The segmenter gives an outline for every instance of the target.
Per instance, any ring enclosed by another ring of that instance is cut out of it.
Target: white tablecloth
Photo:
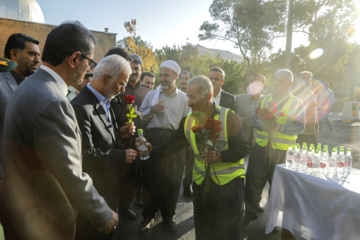
[[[307,240],[360,240],[360,170],[353,168],[351,173],[347,178],[327,177],[317,177],[291,170],[285,168],[285,165],[278,165],[275,170],[269,202],[269,211],[266,229],[267,234],[271,233],[274,227],[278,226],[289,230],[294,236],[298,240],[302,239]]]

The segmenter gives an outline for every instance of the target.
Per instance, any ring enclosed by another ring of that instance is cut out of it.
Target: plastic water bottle
[[[149,152],[147,146],[144,144],[146,144],[146,140],[143,135],[143,131],[142,129],[138,129],[138,139],[137,137],[136,142],[138,142],[139,146],[140,147],[138,147],[140,151],[139,154],[141,160],[145,160],[149,159]]]
[[[334,148],[333,147],[331,155],[329,159],[329,162],[328,173],[332,175],[335,175],[336,173],[337,155],[337,150]]]
[[[320,162],[320,173],[324,175],[326,175],[328,173],[329,163],[329,155],[326,149],[324,148],[321,155]]]
[[[353,159],[351,153],[351,148],[348,148],[347,151],[345,158],[345,160],[344,173],[348,175],[349,174],[350,174],[352,166]]]
[[[319,175],[320,173],[320,160],[321,160],[319,151],[317,150],[313,153],[312,164],[312,173],[315,175]]]
[[[310,147],[307,152],[306,156],[305,165],[305,172],[309,174],[311,174],[313,170],[313,166],[314,164],[313,160],[314,154],[313,149]]]
[[[337,159],[336,166],[337,166],[336,170],[339,177],[342,177],[343,175],[345,163],[345,157],[344,150],[342,149],[340,149],[340,151],[337,157]]]
[[[299,144],[297,143],[295,147],[294,156],[294,162],[295,170],[297,170],[297,171],[301,169],[301,149]]]
[[[288,150],[286,154],[286,167],[289,169],[293,169],[294,167],[294,153],[292,145],[290,144],[288,148]]]
[[[301,154],[300,159],[301,165],[300,170],[305,171],[306,171],[307,167],[306,164],[307,166],[307,147],[304,143],[301,151]]]

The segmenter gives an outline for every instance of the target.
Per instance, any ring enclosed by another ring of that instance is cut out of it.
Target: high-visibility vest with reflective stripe
[[[271,134],[271,145],[273,149],[286,150],[288,150],[289,144],[296,144],[297,135],[290,136],[279,132],[274,132],[272,133]],[[290,110],[296,112],[297,106],[298,108],[298,100],[294,109],[290,109],[295,106],[293,106],[294,97],[292,94],[290,97],[284,105],[281,110],[284,114],[285,115],[281,117],[277,117],[277,118],[276,122],[282,124],[290,124],[292,123],[295,116],[293,113],[291,118],[289,115]],[[269,138],[269,133],[268,133],[264,131],[258,131],[257,137],[256,139],[256,143],[263,147],[264,147],[268,144]],[[272,95],[270,94],[265,96],[261,104],[261,105],[262,110],[264,108],[264,104],[270,101],[272,101]]]
[[[235,162],[219,162],[211,164],[210,172],[210,176],[215,183],[219,185],[223,185],[229,182],[235,178],[240,177],[245,178],[244,163],[244,159],[240,159],[239,161]],[[184,127],[185,135],[193,150],[194,151],[195,159],[193,171],[193,180],[197,183],[195,184],[201,185],[205,178],[206,172],[206,167],[209,165],[203,161],[200,157],[198,149],[196,144],[196,140],[195,135],[191,129],[195,124],[195,120],[192,116],[192,113],[189,113],[185,121]],[[226,145],[219,151],[223,151],[228,149],[227,126],[227,114],[230,109],[219,107],[220,114],[215,114],[214,119],[221,122],[220,126],[222,130],[220,134],[220,140],[226,141]]]

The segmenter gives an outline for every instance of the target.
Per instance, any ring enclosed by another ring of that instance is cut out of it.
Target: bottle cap
[[[138,134],[143,134],[143,130],[141,129],[139,129],[137,130]]]

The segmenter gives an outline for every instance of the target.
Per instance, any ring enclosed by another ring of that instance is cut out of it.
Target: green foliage
[[[209,72],[211,68],[216,66],[221,68],[225,71],[226,75],[226,80],[223,86],[223,89],[233,94],[244,93],[247,85],[248,81],[246,77],[246,69],[240,64],[238,62],[225,60],[221,58],[217,58],[205,56],[200,56],[195,46],[189,43],[185,45],[180,47],[178,46],[174,46],[171,48],[167,46],[160,49],[155,50],[155,54],[157,61],[157,65],[160,65],[163,61],[168,60],[173,60],[177,62],[180,66],[183,71],[187,70],[193,73],[193,76],[202,75],[208,76]]]
[[[272,48],[272,42],[277,33],[283,32],[285,27],[284,21],[282,15],[286,7],[286,1],[276,0],[272,1],[268,0],[214,0],[210,7],[209,11],[212,17],[215,22],[213,23],[206,21],[200,26],[200,31],[205,31],[197,36],[202,40],[208,40],[215,39],[229,41],[233,43],[236,48],[239,48],[241,54],[246,62],[248,68],[251,73],[259,71],[262,60],[266,57],[266,52]]]

